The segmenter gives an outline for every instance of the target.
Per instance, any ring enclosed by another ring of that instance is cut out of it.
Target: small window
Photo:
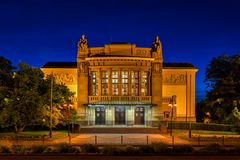
[[[170,116],[170,112],[166,111],[164,113],[164,118],[169,118]]]

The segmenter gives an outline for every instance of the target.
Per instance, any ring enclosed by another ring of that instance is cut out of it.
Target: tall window
[[[108,94],[108,80],[109,76],[107,71],[101,71],[101,75],[102,79],[101,83],[103,84],[101,84],[102,90],[102,94],[103,96],[107,96]]]
[[[141,71],[141,95],[145,96],[148,95],[148,82],[149,84],[148,79],[148,72],[147,71],[143,71],[142,73]]]
[[[98,85],[97,76],[97,72],[96,71],[92,71],[90,74],[90,80],[91,84],[90,89],[91,87],[90,95],[97,96],[98,94]]]
[[[119,79],[119,72],[117,71],[112,71],[112,95],[119,95],[119,90],[118,86],[119,82],[118,77]]]
[[[139,75],[138,71],[132,71],[131,74],[131,95],[134,96],[138,96],[139,81]]]
[[[122,95],[128,95],[128,71],[122,71]]]

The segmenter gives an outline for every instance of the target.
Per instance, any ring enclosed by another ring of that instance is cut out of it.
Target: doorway
[[[135,125],[144,125],[144,114],[145,110],[144,107],[136,107],[135,110]]]
[[[105,125],[105,108],[103,107],[97,107],[95,110],[95,124],[98,125]]]
[[[118,107],[115,107],[115,124],[118,125],[124,125],[125,123],[125,107],[120,106],[116,106]]]

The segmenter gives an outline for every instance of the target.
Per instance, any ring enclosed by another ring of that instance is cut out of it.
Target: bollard
[[[121,135],[121,144],[123,144],[123,135]]]
[[[174,136],[172,136],[172,148],[174,148]]]
[[[42,138],[43,146],[45,142],[45,135],[43,135]]]
[[[97,136],[95,134],[95,146],[97,143]]]
[[[71,144],[71,135],[69,135],[69,144]]]
[[[224,135],[222,138],[222,144],[224,147]]]
[[[198,137],[198,146],[200,146],[200,134]]]
[[[149,144],[149,142],[148,135],[146,136],[147,140],[147,144]]]

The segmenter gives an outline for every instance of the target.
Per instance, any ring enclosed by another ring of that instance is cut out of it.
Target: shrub
[[[49,148],[45,145],[33,145],[31,148],[31,153],[43,153]]]
[[[8,146],[4,146],[0,145],[0,153],[11,153],[11,151],[9,147]]]
[[[139,149],[138,151],[137,148],[132,146],[126,146],[123,151],[125,153],[123,154],[130,155],[134,155],[139,153]]]
[[[21,153],[21,154],[25,153],[29,153],[30,152],[30,148],[28,148],[24,146],[20,145],[14,145],[11,147],[11,151],[14,153]]]
[[[214,144],[209,144],[199,150],[200,153],[204,153],[208,154],[209,153],[210,154],[223,153],[224,149],[218,144],[216,143],[212,143]]]
[[[174,147],[172,151],[174,153],[184,153],[182,154],[189,153],[193,153],[194,149],[191,145],[178,145]]]
[[[228,150],[228,152],[236,154],[239,154],[240,152],[240,145],[237,145],[232,148],[233,149]]]
[[[148,145],[142,145],[144,146],[139,146],[138,150],[139,148],[139,151],[140,154],[145,154],[154,153],[154,148],[153,150],[152,146]]]
[[[160,142],[158,143],[152,143],[151,146],[153,149],[155,153],[167,153],[171,150],[168,148],[168,145],[164,143]]]
[[[119,147],[107,146],[103,148],[102,153],[106,155],[119,155],[123,153],[123,150]]]
[[[97,147],[95,145],[91,144],[85,144],[81,146],[81,152],[88,153],[97,153],[99,151]]]
[[[59,143],[61,144],[57,144],[55,147],[55,150],[51,150],[54,152],[61,153],[76,153],[80,151],[75,147],[74,147],[71,145],[67,143]]]

